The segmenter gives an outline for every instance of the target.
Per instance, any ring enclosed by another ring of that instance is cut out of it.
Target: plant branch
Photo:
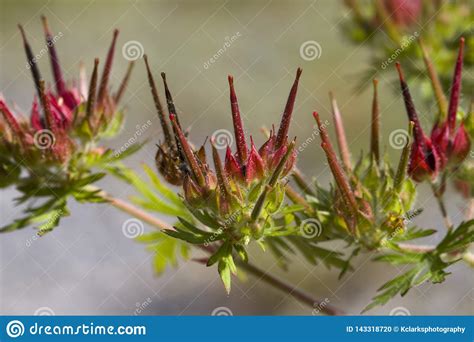
[[[474,198],[469,198],[468,200],[468,204],[467,209],[465,213],[465,216],[466,220],[474,219]]]
[[[134,217],[139,219],[161,230],[175,230],[174,228],[165,222],[160,220],[154,216],[151,215],[137,207],[127,202],[109,195],[104,192],[101,194],[103,198],[113,206],[118,209],[131,215]]]
[[[436,246],[422,245],[416,245],[405,243],[400,243],[399,242],[398,247],[405,251],[415,253],[427,253],[432,251],[436,249]]]
[[[431,187],[433,194],[436,199],[442,215],[445,225],[449,231],[452,227],[452,222],[447,211],[444,201],[443,196],[435,184],[431,183]]]
[[[424,245],[416,245],[405,243],[398,243],[398,247],[407,252],[414,253],[427,253],[431,252],[436,249],[436,246]],[[474,254],[468,250],[462,252],[458,251],[449,254],[450,258],[451,257],[455,256],[463,259],[470,267],[474,267]],[[447,255],[446,253],[442,255]]]
[[[320,311],[328,315],[346,315],[343,311],[337,308],[326,303],[326,301],[322,301],[314,298],[310,295],[303,291],[289,284],[288,284],[277,278],[256,267],[249,263],[239,262],[239,266],[241,267],[261,280],[274,287],[290,295],[301,302],[313,308],[318,307]]]
[[[275,277],[258,268],[250,263],[238,262],[239,266],[247,271],[275,288],[287,293],[296,299],[312,308],[315,306],[319,307],[321,311],[328,315],[344,315],[343,311],[328,304],[324,301],[315,298],[294,286],[286,283],[282,280]],[[131,215],[161,230],[175,230],[170,225],[145,212],[141,209],[127,202],[109,195],[101,191],[100,196],[113,206],[118,209]],[[198,246],[197,247],[209,254],[213,253],[212,247]]]
[[[311,214],[315,213],[314,212],[314,211],[310,204],[293,188],[289,185],[287,185],[285,189],[286,194],[290,200],[291,201],[295,204],[298,204],[304,206],[305,210],[306,211]]]
[[[316,196],[316,195],[312,189],[312,187],[308,184],[304,178],[304,177],[300,170],[296,167],[294,167],[293,171],[291,174],[296,183],[301,190],[306,194],[308,194],[312,196]]]

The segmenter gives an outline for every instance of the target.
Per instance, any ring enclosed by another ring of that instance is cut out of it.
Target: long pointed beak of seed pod
[[[462,78],[463,60],[464,48],[465,40],[463,36],[460,40],[459,52],[457,59],[453,77],[451,89],[450,100],[448,110],[448,123],[451,137],[453,136],[455,131],[456,123],[456,117],[460,94],[462,81],[461,76]]]
[[[419,40],[419,44],[421,48],[425,65],[429,75],[432,86],[437,102],[440,114],[438,120],[439,122],[445,119],[447,115],[448,102],[444,93],[442,87],[439,77],[436,71],[431,58],[421,38]]]
[[[181,129],[178,125],[175,114],[170,114],[170,120],[174,128],[177,133],[179,141],[188,165],[190,169],[194,179],[197,184],[202,187],[205,187],[205,178],[201,169],[198,161]]]
[[[380,131],[380,112],[378,98],[378,90],[377,88],[378,84],[378,80],[374,79],[373,82],[374,89],[372,106],[371,139],[371,156],[375,157],[375,161],[378,165],[380,161],[379,141]]]
[[[85,117],[88,121],[89,127],[92,132],[96,132],[96,119],[99,119],[94,117],[96,101],[96,92],[98,76],[98,68],[99,60],[97,57],[94,61],[94,66],[90,82],[88,95],[86,107],[86,113]]]
[[[414,128],[414,139],[423,145],[424,138],[424,134],[415,108],[414,103],[404,76],[403,71],[399,62],[397,62],[396,67],[399,75],[400,83],[401,88],[404,100],[407,113],[409,120],[414,122],[415,127]]]
[[[341,166],[338,161],[332,145],[327,134],[326,129],[322,124],[318,113],[313,111],[313,115],[318,125],[322,142],[321,141],[321,146],[325,153],[333,176],[347,206],[351,211],[352,216],[355,218],[358,212],[358,207],[356,199],[351,187],[342,167]]]
[[[133,60],[129,62],[127,70],[118,90],[114,97],[114,101],[117,105],[118,104],[122,98],[127,88],[135,63]]]
[[[33,79],[39,97],[40,91],[40,81],[42,78],[37,64],[36,57],[35,57],[31,47],[26,37],[26,35],[22,25],[18,25],[19,30],[20,30],[27,59],[29,68],[31,69]]]
[[[228,78],[230,93],[230,99],[232,115],[234,129],[234,133],[236,141],[238,162],[241,166],[246,164],[247,159],[247,155],[248,151],[240,112],[237,98],[235,90],[233,81],[233,77],[229,74]]]
[[[300,77],[302,73],[302,69],[298,67],[295,79],[289,95],[281,121],[276,140],[276,150],[281,146],[288,135],[289,128],[296,98],[298,87]]]
[[[352,169],[350,154],[344,127],[341,114],[339,109],[335,98],[332,92],[329,93],[331,103],[333,116],[335,125],[337,140],[341,157],[343,164],[347,171],[353,170]]]
[[[98,91],[97,101],[100,106],[103,105],[106,95],[108,83],[111,71],[116,43],[119,32],[116,28],[113,33],[113,38],[107,54],[106,62],[105,62],[99,87],[99,93]]]
[[[164,113],[164,111],[158,92],[154,78],[149,65],[147,55],[143,56],[147,72],[148,80],[154,102],[155,106],[160,122],[163,132],[165,140],[168,145],[171,149],[175,149],[175,143],[172,137],[170,128],[168,122]]]
[[[43,15],[41,18],[45,35],[46,41],[48,48],[53,75],[58,95],[64,94],[66,90],[65,84],[62,73],[58,56],[55,46],[55,42],[51,32],[49,28],[49,25],[46,17]]]

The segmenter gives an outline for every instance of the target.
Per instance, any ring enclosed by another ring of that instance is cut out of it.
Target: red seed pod
[[[228,77],[230,89],[230,98],[235,138],[237,147],[236,155],[232,154],[231,149],[227,147],[225,163],[225,169],[230,178],[248,183],[262,179],[273,172],[287,151],[288,145],[288,133],[297,93],[298,85],[302,70],[298,67],[292,87],[289,94],[281,120],[279,129],[277,135],[272,131],[268,140],[257,150],[252,140],[250,150],[249,150],[246,144],[246,140],[234,86],[234,81],[232,76]],[[283,170],[281,177],[283,177],[293,168],[296,158],[296,152],[292,151],[285,164]]]
[[[464,122],[462,122],[448,150],[448,158],[450,164],[455,165],[460,163],[465,160],[471,149],[471,143],[469,134],[465,127]]]
[[[409,120],[413,122],[414,126],[414,140],[412,145],[410,159],[408,169],[408,173],[415,181],[420,182],[424,180],[429,180],[433,181],[437,176],[441,166],[441,161],[437,151],[433,145],[432,141],[424,133],[420,122],[407,84],[404,77],[400,64],[397,61],[396,65],[399,75],[401,88]]]
[[[435,148],[433,146],[431,140],[425,137],[424,139],[424,143],[417,142],[417,140],[413,141],[410,157],[408,168],[408,173],[412,179],[417,182],[421,182],[425,180],[432,181],[437,177],[438,173],[439,158]]]
[[[464,160],[469,152],[471,144],[469,135],[463,123],[457,128],[457,114],[459,102],[462,80],[463,57],[464,47],[464,38],[460,38],[460,44],[459,51],[453,77],[447,117],[445,121],[436,123],[431,133],[431,138],[440,156],[441,163],[441,167],[456,165]]]
[[[263,160],[256,149],[252,137],[251,140],[251,149],[249,157],[247,162],[246,169],[246,179],[247,183],[251,183],[254,179],[261,179],[264,177],[265,173]]]

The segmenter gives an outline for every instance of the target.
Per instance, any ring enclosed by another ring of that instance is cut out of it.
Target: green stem
[[[316,193],[312,190],[312,186],[306,182],[303,175],[299,169],[295,166],[291,175],[299,188],[306,194],[313,196],[316,196]]]

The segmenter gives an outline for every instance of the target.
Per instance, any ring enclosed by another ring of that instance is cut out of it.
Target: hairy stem
[[[306,181],[303,175],[300,170],[296,167],[295,166],[291,175],[298,186],[304,193],[312,196],[316,196],[315,192],[312,190],[312,186],[306,182]]]
[[[474,198],[469,198],[468,200],[468,204],[467,209],[465,215],[466,220],[474,219]]]
[[[314,211],[310,204],[304,199],[304,197],[299,194],[294,188],[289,185],[287,185],[285,189],[286,194],[290,200],[292,202],[295,204],[302,205],[308,213],[313,214],[314,214]]]
[[[437,248],[435,247],[437,246],[423,245],[414,245],[406,243],[399,243],[398,246],[399,247],[405,251],[415,253],[427,253],[432,251]]]
[[[154,216],[127,202],[117,198],[111,196],[104,193],[102,197],[106,200],[113,206],[118,209],[129,214],[134,217],[140,219],[140,220],[149,224],[158,229],[163,230],[175,230],[174,228],[165,222],[160,220]]]
[[[435,184],[431,184],[431,188],[434,196],[436,199],[446,227],[449,231],[452,227],[452,222],[447,211],[447,209],[444,201],[443,196]]]
[[[249,263],[239,262],[239,266],[241,267],[261,280],[274,287],[290,295],[301,302],[311,307],[318,307],[320,311],[328,315],[346,315],[343,311],[337,308],[326,303],[326,301],[322,301],[314,298],[310,295],[297,288],[292,286],[256,267]]]
[[[322,312],[328,315],[344,315],[343,311],[327,304],[326,302],[315,298],[301,290],[271,275],[251,264],[250,263],[238,262],[239,266],[273,287],[287,293],[296,299],[312,308],[317,305]],[[174,230],[173,227],[151,215],[139,208],[127,202],[109,195],[102,191],[101,195],[106,201],[116,208],[161,230],[169,229]],[[202,250],[210,254],[214,251],[204,246],[197,246]]]
[[[398,247],[407,252],[412,253],[417,253],[419,254],[433,252],[436,248],[436,246],[426,245],[415,245],[407,243],[398,243]],[[463,251],[456,251],[452,253],[448,254],[442,254],[442,256],[457,257],[462,258],[470,267],[474,267],[474,254],[467,250]]]

